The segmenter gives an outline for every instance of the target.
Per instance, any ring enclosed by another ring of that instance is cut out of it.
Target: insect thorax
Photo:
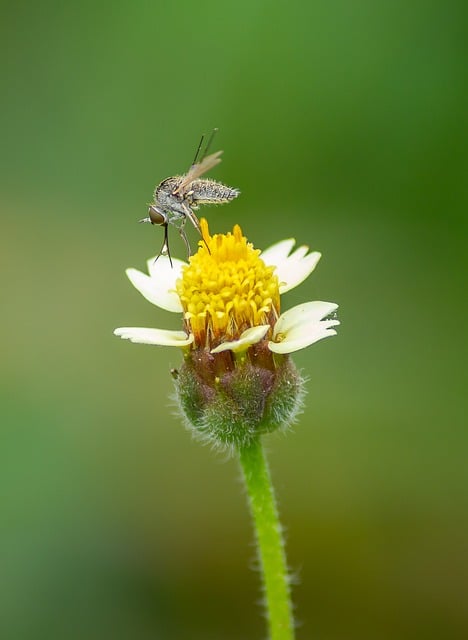
[[[175,176],[166,179],[161,182],[155,189],[154,193],[154,197],[155,201],[163,205],[167,203],[168,197],[172,203],[173,193],[181,183],[183,176]]]

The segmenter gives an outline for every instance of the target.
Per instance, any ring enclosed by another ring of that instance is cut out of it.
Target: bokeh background
[[[324,253],[315,275],[284,298],[284,308],[313,298],[339,302],[340,335],[297,354],[295,360],[309,378],[307,406],[293,434],[269,437],[267,445],[287,536],[289,563],[297,579],[294,590],[299,640],[462,638],[468,633],[466,471],[466,299],[467,109],[465,8],[463,2],[254,2],[57,2],[38,3],[4,2],[1,8],[1,256],[0,637],[10,640],[150,640],[250,640],[265,637],[250,523],[237,464],[193,442],[172,412],[170,368],[181,362],[178,350],[128,344],[112,336],[113,327],[127,325],[178,328],[178,319],[149,305],[129,284],[123,272],[128,265],[142,269],[161,244],[161,229],[138,225],[157,181],[188,168],[201,133],[220,127],[214,149],[224,148],[224,161],[211,175],[241,189],[243,196],[228,206],[205,210],[213,231],[225,232],[238,222],[258,248],[290,236]],[[184,257],[184,247],[175,233],[172,253]]]

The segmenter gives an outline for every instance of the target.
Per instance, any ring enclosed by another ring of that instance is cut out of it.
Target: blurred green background
[[[178,328],[178,318],[152,307],[131,287],[123,272],[128,265],[142,269],[161,244],[161,229],[138,225],[158,181],[188,168],[201,132],[220,127],[214,149],[225,149],[224,161],[211,175],[241,189],[243,196],[228,206],[205,210],[213,232],[227,232],[237,221],[258,248],[290,236],[324,253],[314,277],[284,297],[284,308],[313,298],[339,302],[340,335],[297,354],[295,359],[309,378],[307,407],[292,435],[269,438],[267,445],[287,535],[289,562],[298,582],[294,590],[299,640],[462,638],[468,633],[466,471],[466,342],[462,325],[466,315],[467,108],[465,2],[216,2],[197,2],[1,3],[1,247],[2,311],[0,491],[0,637],[10,640],[149,640],[252,640],[265,637],[251,529],[237,463],[194,443],[172,411],[170,368],[181,363],[178,350],[132,345],[112,336],[113,327],[129,325]],[[184,246],[174,233],[172,252],[184,258]]]

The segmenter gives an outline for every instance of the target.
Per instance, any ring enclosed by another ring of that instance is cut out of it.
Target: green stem
[[[240,460],[243,471],[253,517],[259,553],[263,575],[270,635],[270,640],[294,640],[294,635],[292,609],[284,546],[275,498],[267,462],[259,439],[249,446],[240,449]]]

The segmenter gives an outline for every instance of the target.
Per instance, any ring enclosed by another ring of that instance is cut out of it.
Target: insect
[[[176,227],[185,244],[189,257],[190,255],[190,245],[184,227],[188,218],[201,235],[200,223],[194,211],[204,204],[221,204],[229,202],[239,195],[239,190],[228,186],[211,179],[201,179],[201,176],[220,163],[222,150],[207,156],[207,153],[217,129],[214,129],[202,154],[201,151],[205,136],[202,136],[193,161],[188,171],[185,175],[166,178],[154,190],[154,202],[149,205],[147,217],[139,221],[164,227],[164,239],[159,253],[155,261],[162,255],[168,255],[172,267],[172,261],[169,248],[168,235],[169,224]]]

